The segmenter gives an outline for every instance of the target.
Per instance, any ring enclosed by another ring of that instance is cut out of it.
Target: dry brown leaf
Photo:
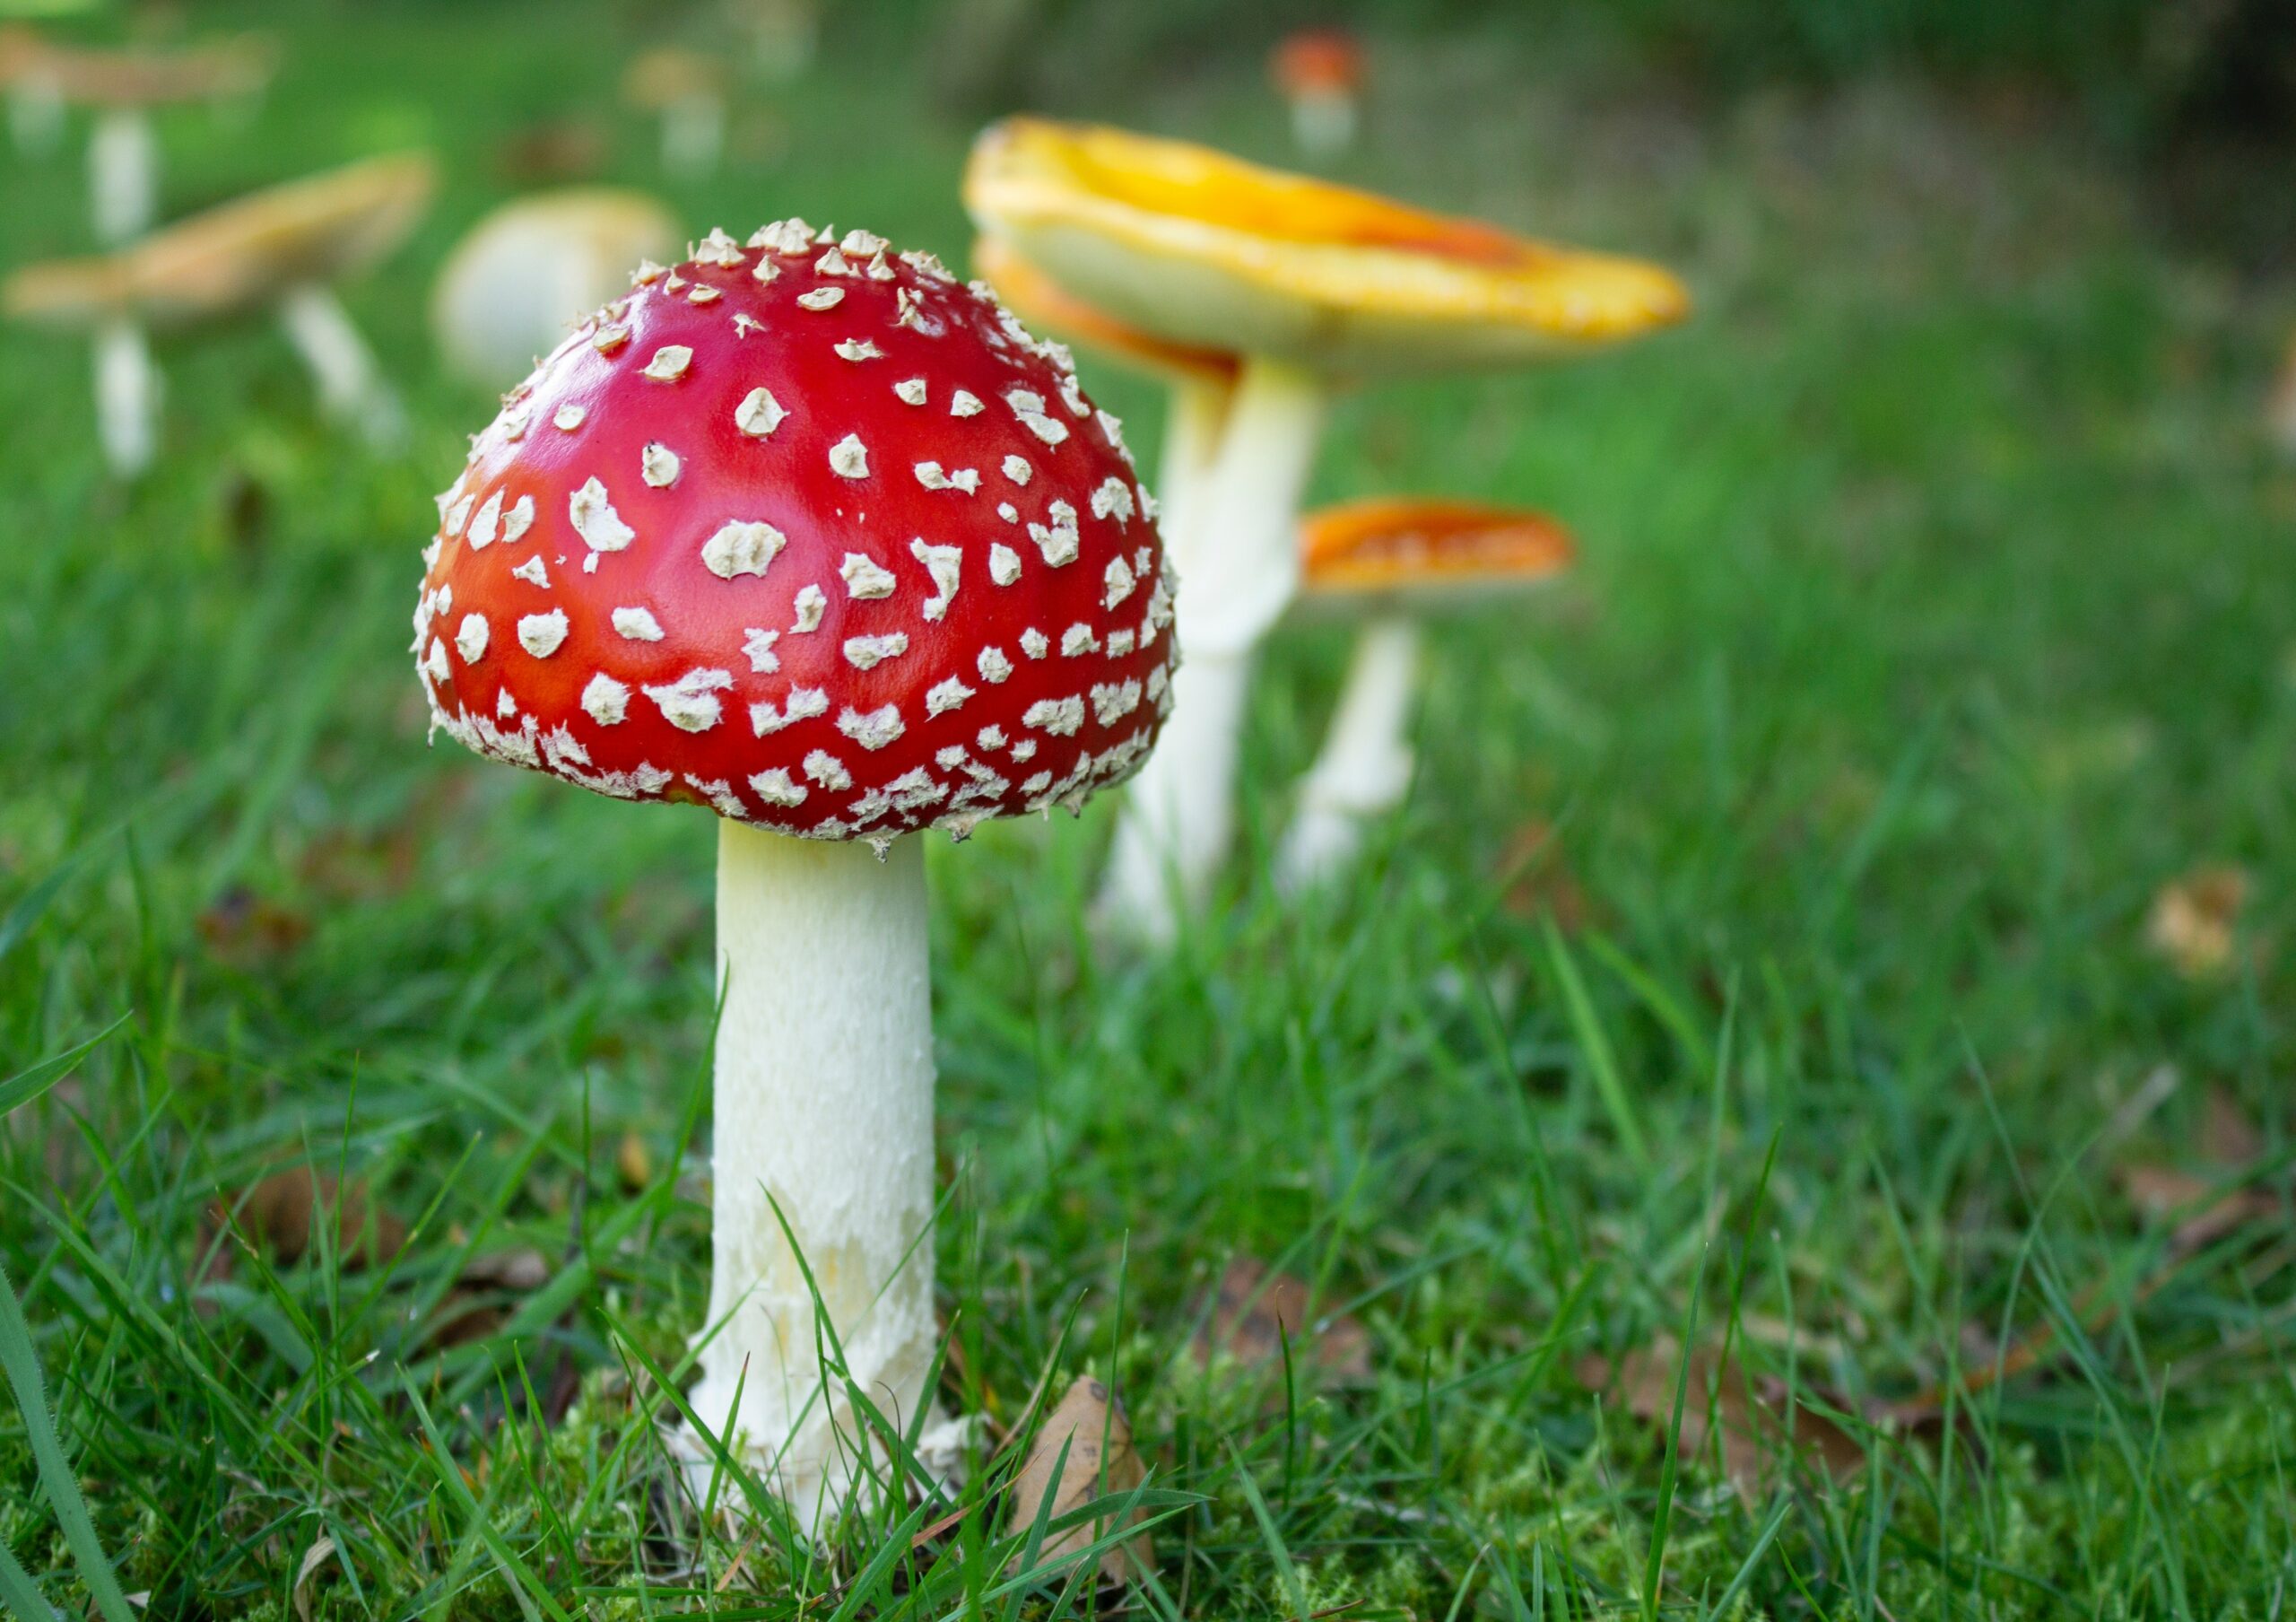
[[[211,951],[219,958],[239,964],[291,953],[308,938],[312,926],[308,915],[259,896],[244,885],[233,885],[197,916],[195,927]]]
[[[345,1271],[388,1261],[404,1247],[408,1231],[401,1219],[373,1205],[361,1179],[340,1183],[335,1175],[301,1165],[273,1173],[247,1190],[244,1199],[220,1199],[213,1213],[218,1221],[236,1209],[240,1228],[283,1265],[291,1265],[303,1258],[310,1244],[314,1215],[322,1208],[334,1212],[334,1250]]]
[[[2187,979],[2203,979],[2222,972],[2231,963],[2236,945],[2235,929],[2249,892],[2249,878],[2242,869],[2228,866],[2198,868],[2163,886],[2154,898],[2147,926],[2147,941]]]
[[[1295,1368],[1312,1369],[1343,1382],[1363,1382],[1372,1377],[1371,1340],[1366,1327],[1351,1315],[1318,1318],[1311,1314],[1311,1293],[1307,1284],[1292,1275],[1274,1271],[1256,1258],[1238,1257],[1231,1260],[1220,1279],[1210,1323],[1196,1336],[1192,1347],[1197,1364],[1208,1367],[1216,1354],[1225,1354],[1249,1369],[1281,1368],[1287,1339]]]
[[[643,1138],[635,1129],[624,1131],[618,1146],[615,1163],[618,1175],[624,1189],[634,1193],[651,1185],[655,1175],[653,1157]]]
[[[1724,1469],[1741,1495],[1750,1497],[1767,1485],[1781,1456],[1791,1453],[1838,1480],[1854,1478],[1866,1467],[1865,1448],[1848,1431],[1798,1402],[1794,1405],[1789,1429],[1786,1382],[1770,1375],[1750,1376],[1739,1362],[1703,1347],[1692,1354],[1680,1428],[1680,1452],[1685,1458],[1707,1455],[1713,1420],[1719,1418]],[[1648,1348],[1631,1351],[1614,1365],[1598,1356],[1582,1359],[1575,1372],[1588,1390],[1613,1389],[1634,1416],[1663,1428],[1672,1415],[1683,1356],[1678,1346],[1663,1337]],[[1830,1393],[1804,1389],[1837,1408]]]
[[[312,1596],[311,1591],[314,1575],[325,1563],[336,1556],[336,1545],[330,1535],[322,1535],[307,1550],[302,1557],[291,1591],[294,1609],[301,1622],[313,1622]]]
[[[1130,1492],[1145,1479],[1145,1469],[1136,1451],[1126,1413],[1101,1382],[1085,1377],[1077,1381],[1045,1420],[1013,1487],[1007,1535],[1025,1535],[1033,1526],[1049,1494],[1051,1521],[1108,1496]],[[1152,1535],[1144,1530],[1100,1557],[1100,1578],[1105,1584],[1130,1582],[1133,1573],[1154,1570]],[[1109,1521],[1098,1519],[1048,1535],[1039,1553],[1039,1566],[1085,1548],[1112,1529]],[[1146,1516],[1142,1508],[1129,1517],[1135,1523]]]
[[[1587,924],[1590,910],[1586,894],[1563,859],[1557,830],[1545,818],[1535,816],[1523,822],[1510,837],[1496,865],[1497,878],[1503,886],[1501,904],[1513,916],[1531,921],[1551,913],[1558,929],[1567,936],[1578,933]]]
[[[2140,1164],[2120,1167],[2115,1173],[2131,1204],[2149,1217],[2158,1220],[2177,1217],[2171,1242],[2179,1251],[2199,1248],[2250,1222],[2274,1220],[2281,1211],[2280,1202],[2270,1191],[2257,1188],[2221,1189],[2219,1180],[2156,1164]]]
[[[2209,1087],[2205,1101],[2200,1150],[2212,1164],[2229,1168],[2244,1167],[2262,1158],[2268,1148],[2264,1135],[2224,1084],[2215,1083]]]

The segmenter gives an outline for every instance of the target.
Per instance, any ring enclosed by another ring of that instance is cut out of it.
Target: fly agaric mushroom
[[[622,290],[630,266],[644,260],[674,258],[683,236],[667,207],[640,192],[583,187],[515,199],[485,214],[450,252],[434,287],[430,310],[436,340],[448,368],[467,379],[499,391],[515,382],[579,319]]]
[[[1214,460],[1239,364],[1231,353],[1166,343],[1115,320],[1068,292],[998,240],[982,236],[973,246],[974,268],[1025,323],[1049,335],[1105,353],[1165,383],[1169,400],[1157,479],[1160,525],[1170,534],[1184,528]]]
[[[287,336],[315,377],[323,409],[376,443],[394,440],[403,426],[396,401],[329,284],[380,259],[404,239],[426,205],[433,185],[433,167],[425,156],[377,158],[261,191],[177,222],[113,255],[25,266],[0,287],[0,312],[31,322],[94,329],[100,433],[110,467],[124,477],[142,472],[154,452],[159,381],[144,337],[144,325],[172,326],[275,306]]]
[[[674,47],[660,47],[643,52],[631,62],[622,81],[622,101],[637,110],[658,115],[660,122],[661,161],[666,172],[685,179],[703,178],[717,170],[723,150],[726,116],[726,74],[718,61],[693,51]]]
[[[580,327],[516,390],[445,494],[415,621],[417,665],[438,727],[474,750],[622,798],[695,802],[719,815],[718,948],[723,1002],[715,1057],[714,1282],[694,1409],[716,1434],[738,1435],[794,1504],[817,1505],[851,1478],[863,1440],[841,1385],[821,1365],[804,1259],[854,1383],[905,1423],[918,1414],[934,1352],[932,1063],[925,880],[918,830],[936,825],[961,838],[982,819],[1081,802],[1135,769],[1169,703],[1171,606],[1159,536],[1114,422],[1080,393],[1062,348],[1035,343],[989,292],[862,231],[837,239],[791,219],[739,242],[716,231],[675,269],[642,266],[633,290]]]
[[[1304,519],[1300,535],[1303,578],[1300,611],[1313,616],[1344,615],[1361,623],[1347,676],[1318,757],[1300,785],[1300,807],[1278,854],[1276,872],[1279,885],[1294,892],[1326,880],[1353,859],[1366,823],[1399,804],[1408,789],[1413,763],[1406,735],[1419,657],[1419,621],[1430,613],[1482,606],[1548,584],[1575,556],[1570,538],[1550,519],[1540,513],[1463,501],[1390,498],[1353,501],[1324,509]]]
[[[1153,940],[1167,938],[1207,890],[1233,831],[1232,783],[1252,652],[1297,589],[1296,512],[1331,389],[1349,379],[1386,374],[1516,366],[1579,352],[1679,319],[1688,309],[1683,287],[1662,268],[1637,261],[1568,250],[1320,181],[1259,168],[1207,148],[1098,127],[1013,118],[978,140],[964,183],[975,223],[1096,310],[1166,342],[1237,353],[1244,359],[1199,519],[1170,529],[1190,652],[1164,744],[1134,786],[1117,839],[1103,913]]]
[[[258,92],[274,71],[276,52],[269,41],[251,36],[170,53],[98,49],[57,45],[19,28],[0,40],[0,81],[9,90],[19,129],[37,142],[40,125],[53,122],[68,104],[90,107],[96,118],[90,145],[92,218],[98,240],[109,246],[127,241],[149,229],[156,211],[158,150],[149,115],[155,107],[196,100],[215,101]]]
[[[1290,108],[1295,143],[1310,161],[1326,161],[1345,151],[1352,143],[1359,122],[1358,109],[1365,66],[1363,51],[1353,37],[1340,29],[1320,28],[1294,32],[1280,41],[1270,59],[1270,76]]]

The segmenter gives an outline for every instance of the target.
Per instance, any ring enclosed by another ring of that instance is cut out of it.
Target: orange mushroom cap
[[[1028,326],[1105,353],[1160,378],[1231,383],[1240,363],[1231,352],[1171,344],[1112,318],[1071,292],[999,239],[986,235],[976,240],[971,255],[974,268]]]
[[[1272,358],[1334,376],[1510,366],[1636,335],[1683,318],[1689,298],[1674,276],[1649,263],[1549,246],[1478,222],[1445,216],[1328,182],[1259,167],[1205,147],[1107,128],[1019,118],[991,126],[976,144],[965,179],[964,196],[977,223],[1109,318],[1171,343]]]
[[[251,34],[177,51],[112,50],[56,44],[22,27],[0,30],[0,85],[38,84],[67,102],[100,107],[145,106],[248,93],[261,88],[274,72],[278,53],[274,41]]]
[[[1340,29],[1301,30],[1284,38],[1272,53],[1270,73],[1276,88],[1287,95],[1354,92],[1364,79],[1364,51],[1353,37]]]
[[[1543,584],[1570,567],[1577,551],[1567,531],[1552,518],[1535,511],[1456,500],[1381,496],[1328,506],[1304,518],[1299,530],[1305,598],[1330,604],[1374,598],[1472,601],[1500,591]]]

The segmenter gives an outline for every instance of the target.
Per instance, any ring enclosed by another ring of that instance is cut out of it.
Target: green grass
[[[1540,503],[1575,527],[1586,556],[1573,580],[1521,621],[1464,620],[1437,639],[1414,796],[1347,891],[1287,910],[1259,876],[1338,680],[1340,632],[1288,632],[1257,698],[1247,848],[1213,918],[1163,960],[1096,956],[1083,920],[1110,813],[995,827],[933,858],[951,1404],[1013,1424],[1043,1377],[1112,1380],[1148,1456],[1161,1570],[1148,1614],[1377,1618],[2278,1616],[2296,1570],[2286,1221],[2179,1253],[2115,1191],[2118,1164],[2193,1164],[2208,1089],[2239,1099],[2284,1160],[2296,867],[2296,597],[2285,589],[2296,493],[2252,427],[2266,366],[2296,300],[2179,254],[2065,132],[2000,126],[1898,85],[1687,111],[1633,79],[1565,81],[1482,37],[1396,49],[1358,176],[1413,196],[1677,263],[1699,288],[1697,322],[1638,350],[1537,376],[1368,389],[1339,409],[1318,495],[1413,488]],[[613,112],[620,12],[330,7],[293,26],[286,76],[251,125],[168,121],[170,210],[357,153],[429,142],[454,172],[420,239],[347,300],[409,396],[415,445],[378,458],[319,428],[283,341],[259,325],[169,340],[165,458],[132,493],[100,477],[80,348],[13,330],[0,345],[0,1081],[127,1021],[0,1129],[0,1242],[98,1537],[151,1617],[290,1618],[307,1555],[316,1618],[675,1614],[1037,1617],[1090,1605],[1061,1575],[1012,1588],[996,1465],[921,1549],[928,1506],[856,1513],[820,1548],[772,1521],[707,1522],[680,1499],[653,1434],[705,1304],[710,823],[700,812],[640,812],[424,743],[404,642],[435,490],[489,405],[434,378],[421,327],[427,270],[502,187],[489,154],[517,126],[575,105],[611,135],[610,173],[650,185],[648,133]],[[775,108],[787,151],[673,196],[696,229],[802,213],[961,255],[954,184],[968,133],[920,111],[900,40],[856,34]],[[1976,1369],[2041,1324],[2058,1331],[2040,1365],[1961,1398],[1946,1426],[1871,1429],[1853,1480],[1795,1470],[1734,1493],[1718,1461],[1580,1383],[1582,1363],[1688,1337],[1825,1404],[1901,1397]],[[1224,1262],[1248,1253],[1309,1278],[1369,1328],[1372,1382],[1319,1391],[1305,1345],[1284,1368],[1198,1372],[1186,1350]],[[291,1266],[215,1225],[213,1201],[300,1161],[361,1187],[413,1236],[387,1268],[350,1266],[335,1234]],[[1281,157],[1280,124],[1247,64],[1080,90],[1090,111]],[[2187,981],[2144,946],[2157,887],[2209,860],[2252,876],[2233,968]],[[70,1616],[89,1601],[22,1413],[0,1407],[0,1541]],[[8,160],[0,263],[82,247],[77,169]],[[1504,852],[1538,817],[1580,899],[1562,932],[1500,904]],[[465,1260],[525,1246],[549,1265],[482,1333],[446,1343]],[[1087,383],[1153,442],[1150,391],[1090,369]],[[555,1427],[534,1415],[576,1377],[580,1395]]]

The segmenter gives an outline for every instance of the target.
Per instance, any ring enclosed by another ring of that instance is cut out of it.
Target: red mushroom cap
[[[1365,76],[1362,48],[1352,36],[1336,28],[1303,30],[1287,36],[1277,46],[1270,61],[1270,72],[1277,88],[1286,95],[1354,91]]]
[[[413,647],[437,726],[474,750],[622,798],[691,800],[746,823],[804,837],[886,839],[930,824],[963,836],[979,819],[1081,801],[1134,770],[1170,705],[1171,589],[1150,503],[1111,418],[1078,389],[1064,349],[1033,341],[983,284],[961,285],[928,255],[892,255],[883,240],[857,231],[838,240],[792,220],[761,229],[745,248],[717,231],[675,269],[641,266],[631,292],[587,320],[511,395],[440,501]]]

